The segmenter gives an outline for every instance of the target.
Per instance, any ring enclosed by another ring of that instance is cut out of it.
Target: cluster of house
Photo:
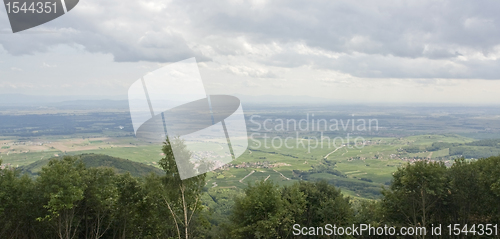
[[[244,162],[237,164],[227,164],[225,165],[220,169],[227,170],[231,168],[273,168],[277,166],[276,164],[273,164],[268,161],[261,161],[263,162],[258,161],[260,162]]]
[[[400,160],[402,160],[410,163],[411,164],[420,161],[424,161],[424,160],[428,162],[442,162],[448,167],[450,167],[453,163],[455,161],[451,160],[436,160],[429,158],[404,158]]]
[[[407,162],[411,164],[420,161],[425,161],[423,160],[430,162],[444,162],[446,166],[450,166],[453,164],[453,160],[444,160],[446,161],[432,159],[431,157],[418,157],[410,158],[402,157],[401,159],[400,155],[392,154],[388,156],[391,159],[396,159],[401,160]],[[347,160],[347,161],[360,160],[364,160],[367,158],[363,157],[352,157]],[[376,155],[372,158],[375,159],[383,159],[385,158],[381,155]]]
[[[227,157],[231,158],[231,154],[227,153],[222,154],[222,155],[213,151],[196,151],[196,153],[193,153],[192,158],[193,159],[196,161],[201,160],[212,159],[223,158],[227,158]]]
[[[0,169],[2,170],[6,168],[12,168],[12,165],[9,163],[5,164],[0,165]]]
[[[37,146],[41,146],[45,144],[49,144],[51,143],[50,141],[40,142],[24,141],[19,141],[17,142],[12,142],[8,144],[6,143],[3,144],[6,145],[12,146],[19,145],[24,145],[33,146],[33,145]]]

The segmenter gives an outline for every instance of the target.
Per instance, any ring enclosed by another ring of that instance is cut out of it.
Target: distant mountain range
[[[337,110],[343,110],[350,111],[362,109],[365,110],[379,108],[379,110],[388,111],[396,109],[409,110],[413,112],[420,111],[424,109],[434,109],[444,108],[456,110],[465,110],[470,111],[469,107],[489,108],[498,108],[498,105],[474,105],[452,104],[424,104],[386,103],[381,103],[369,102],[361,103],[351,102],[347,100],[342,101],[309,96],[271,95],[254,96],[237,94],[233,95],[239,98],[244,108],[248,110],[256,109],[289,107],[305,107],[309,109],[314,109],[324,107],[331,109],[332,105]],[[0,112],[4,110],[24,110],[28,111],[41,109],[64,110],[110,110],[129,111],[129,103],[125,96],[43,96],[16,94],[0,94]]]
[[[0,94],[0,106],[7,107],[46,107],[67,108],[74,107],[79,108],[83,107],[94,108],[128,108],[128,101],[125,96],[51,96],[35,95],[13,94]],[[278,105],[303,104],[334,104],[343,103],[327,99],[317,97],[305,96],[273,95],[250,96],[248,95],[235,95],[241,100],[243,104],[274,104]]]
[[[76,101],[83,101],[106,100],[126,100],[126,98],[119,96],[108,96],[104,97],[100,96],[88,96],[66,95],[67,96],[61,95],[36,95],[14,94],[0,94],[0,104],[4,105],[13,104],[39,104],[56,103]]]
[[[61,109],[128,109],[128,101],[119,97],[110,97],[107,99],[102,99],[105,97],[85,96],[40,96],[17,94],[0,94],[0,107],[5,108],[20,108],[27,107],[31,108],[50,107]]]

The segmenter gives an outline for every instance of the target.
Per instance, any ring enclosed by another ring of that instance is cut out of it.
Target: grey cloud
[[[444,78],[467,79],[481,78],[482,79],[500,79],[499,60],[485,61],[474,60],[463,62],[453,60],[439,60],[422,58],[414,59],[402,58],[391,56],[365,55],[359,56],[350,56],[342,57],[336,60],[324,61],[318,64],[318,67],[334,69],[359,77],[370,78]]]
[[[253,7],[250,3],[246,2],[237,5],[228,3],[224,6],[207,3],[200,3],[200,8],[216,8],[221,10],[209,11],[208,15],[195,17],[201,24],[208,25],[211,31],[229,35],[234,34],[242,34],[251,36],[255,42],[264,42],[274,40],[285,42],[300,40],[304,41],[310,46],[323,48],[327,50],[345,52],[361,52],[369,54],[379,54],[413,58],[426,56],[424,52],[425,45],[431,45],[443,48],[452,53],[449,57],[453,57],[454,47],[464,46],[487,51],[499,43],[498,38],[500,34],[498,23],[500,17],[494,9],[499,9],[500,2],[494,1],[484,1],[480,3],[465,1],[367,1],[271,1],[260,8]],[[352,44],[359,37],[364,38],[365,42],[361,44]]]
[[[3,34],[0,43],[7,52],[13,55],[23,55],[46,51],[52,47],[62,44],[83,46],[88,52],[103,53],[111,53],[116,61],[123,62],[149,61],[156,62],[173,62],[195,56],[200,61],[210,60],[200,52],[189,47],[183,36],[183,32],[176,31],[169,28],[169,21],[173,16],[159,18],[157,22],[153,24],[155,16],[147,9],[141,6],[142,2],[132,1],[115,1],[106,2],[81,3],[72,11],[62,17],[37,28],[16,34]],[[8,27],[8,22],[0,22],[0,28]]]
[[[45,29],[57,29],[57,34],[34,34],[2,35],[0,43],[9,54],[18,55],[44,51],[57,44],[82,45],[87,51],[113,54],[115,61],[132,61],[172,62],[195,56],[198,61],[207,61],[220,56],[239,56],[267,65],[286,67],[296,67],[306,65],[335,70],[360,77],[385,78],[473,78],[499,79],[499,62],[495,59],[467,59],[472,51],[487,56],[498,53],[495,47],[500,45],[500,16],[497,12],[500,7],[500,2],[491,0],[477,1],[453,0],[374,1],[370,0],[316,1],[281,0],[275,1],[187,1],[174,0],[168,3],[161,1],[148,1],[116,0],[102,1],[88,0],[82,2],[68,14],[47,24]],[[327,52],[342,53],[343,55],[335,59],[323,56],[298,53],[289,46],[297,43],[302,43],[312,48]],[[259,55],[245,49],[244,42],[255,45],[278,44],[284,50]],[[8,28],[8,23],[0,22],[0,29]]]
[[[278,41],[281,46],[294,42],[303,42],[310,47],[314,47],[325,51],[346,53],[337,59],[333,59],[320,56],[299,54],[290,49],[268,57],[263,57],[259,59],[262,64],[286,67],[295,67],[307,65],[336,70],[359,77],[378,78],[471,78],[500,79],[499,71],[500,65],[497,59],[476,59],[466,52],[474,52],[485,57],[499,53],[495,46],[500,45],[500,16],[495,9],[500,9],[500,2],[494,1],[471,2],[466,1],[373,1],[334,1],[330,2],[318,1],[270,1],[258,6],[248,2],[233,4],[226,2],[225,4],[199,3],[199,8],[218,9],[195,17],[199,24],[204,23],[204,27],[209,29],[210,34],[218,34],[232,37],[245,36],[253,44],[270,44]]]

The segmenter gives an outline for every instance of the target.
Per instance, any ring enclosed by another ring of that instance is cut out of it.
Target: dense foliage
[[[204,175],[181,181],[175,168],[166,165],[176,165],[170,147],[183,144],[179,139],[174,139],[171,145],[168,140],[162,149],[166,156],[160,162],[165,172],[162,177],[154,172],[143,178],[132,177],[129,173],[118,174],[110,167],[86,168],[80,157],[65,157],[51,159],[34,180],[26,174],[21,176],[20,171],[7,168],[0,171],[0,232],[0,238],[177,238],[190,238],[199,236],[204,224],[200,213],[202,209],[199,199],[204,182]]]
[[[498,224],[500,220],[500,156],[469,162],[464,159],[458,159],[451,167],[447,167],[441,162],[419,161],[400,168],[394,173],[391,185],[383,189],[381,199],[376,201],[352,200],[346,198],[330,184],[324,181],[314,182],[301,182],[280,188],[270,182],[260,182],[247,188],[243,197],[238,198],[232,211],[231,222],[226,232],[229,238],[300,238],[291,234],[293,225],[297,224],[307,227],[321,227],[328,223],[334,225],[370,224],[375,227],[388,225],[398,227],[425,227],[427,232],[431,231],[431,225],[447,225]],[[443,235],[439,238],[471,238],[470,233],[467,237],[463,234],[456,236]],[[370,238],[374,236],[360,235],[357,238]],[[428,236],[415,236],[415,238],[433,238]],[[493,234],[484,238],[493,238]]]
[[[346,197],[330,181],[301,181],[281,187],[270,181],[262,181],[250,184],[242,193],[235,189],[214,188],[206,191],[205,174],[181,181],[171,147],[180,147],[184,157],[191,157],[179,139],[174,139],[163,146],[164,158],[159,162],[165,173],[161,175],[151,173],[144,177],[133,177],[128,173],[120,174],[108,167],[86,167],[80,157],[53,158],[42,168],[37,177],[31,178],[17,170],[6,168],[0,171],[0,238],[224,238],[301,238],[293,234],[293,226],[318,227],[327,224],[342,226],[364,223],[374,226],[426,227],[429,232],[431,225],[499,223],[500,219],[500,156],[472,161],[458,159],[450,168],[439,162],[420,161],[400,167],[393,175],[392,183],[382,190],[380,200],[363,200]],[[367,234],[357,238],[371,238]]]
[[[343,196],[336,188],[324,181],[320,181],[315,183],[302,181],[289,186],[279,188],[271,182],[265,181],[256,183],[254,186],[249,186],[245,191],[245,196],[236,199],[235,205],[231,217],[231,223],[226,234],[230,238],[293,238],[293,225],[297,224],[304,225],[323,225],[327,223],[346,226],[353,222],[353,212],[348,198]]]
[[[429,232],[431,225],[439,225],[460,224],[460,226],[478,224],[498,224],[500,220],[500,171],[500,157],[492,157],[471,162],[459,158],[450,168],[445,167],[443,163],[437,162],[420,161],[399,169],[393,176],[393,182],[388,189],[382,191],[383,196],[380,204],[377,222],[397,226],[425,226]]]

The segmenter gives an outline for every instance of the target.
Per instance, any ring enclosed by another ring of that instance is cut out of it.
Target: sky
[[[126,98],[129,87],[142,76],[163,66],[192,57],[196,58],[208,94],[231,94],[257,96],[305,96],[322,98],[337,102],[351,102],[497,104],[500,98],[500,1],[425,0],[411,1],[390,0],[384,1],[360,0],[333,1],[259,0],[249,1],[105,0],[82,0],[72,11],[48,23],[19,33],[12,33],[5,9],[0,7],[0,94],[57,95],[77,95],[99,98]]]

